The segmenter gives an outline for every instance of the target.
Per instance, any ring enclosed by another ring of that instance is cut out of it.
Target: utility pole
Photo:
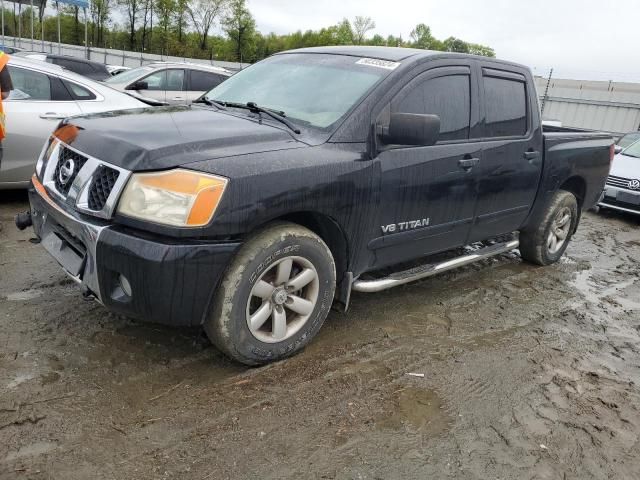
[[[541,107],[541,117],[543,116],[544,112],[544,110],[548,95],[548,92],[553,72],[553,68],[551,68],[549,74],[546,85]]]

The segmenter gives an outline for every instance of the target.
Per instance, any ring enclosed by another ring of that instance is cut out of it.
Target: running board
[[[359,292],[372,293],[378,292],[419,280],[466,265],[497,255],[505,253],[515,249],[519,247],[519,240],[515,239],[507,242],[499,243],[481,248],[472,253],[439,263],[429,264],[418,267],[408,270],[394,273],[387,277],[370,280],[356,280],[353,285],[352,289]]]

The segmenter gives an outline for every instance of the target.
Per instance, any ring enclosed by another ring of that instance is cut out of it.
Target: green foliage
[[[251,63],[283,50],[330,45],[366,45],[404,47],[465,53],[495,57],[495,51],[487,46],[466,42],[453,36],[441,41],[434,37],[429,26],[420,22],[411,32],[408,40],[392,35],[385,37],[377,33],[371,35],[377,26],[371,17],[358,16],[352,21],[346,18],[336,24],[317,30],[298,31],[281,35],[273,33],[263,34],[257,30],[255,21],[247,5],[247,0],[92,0],[88,14],[89,46],[113,48],[190,58],[203,58]],[[84,45],[84,16],[74,7],[60,7],[61,40],[64,43]],[[5,9],[5,34],[16,37],[21,23],[23,38],[30,34],[30,7]],[[44,16],[44,40],[57,42],[57,21],[55,16]],[[41,26],[38,15],[34,15],[36,39],[40,39]],[[219,26],[224,35],[211,34]],[[121,19],[121,24],[114,23],[115,18]]]

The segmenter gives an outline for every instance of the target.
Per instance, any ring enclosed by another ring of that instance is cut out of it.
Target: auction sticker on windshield
[[[362,58],[356,62],[356,64],[382,68],[390,70],[395,70],[401,63],[388,61],[377,59],[366,58]]]

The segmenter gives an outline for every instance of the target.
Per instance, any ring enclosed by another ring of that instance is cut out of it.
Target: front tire
[[[537,229],[530,231],[521,231],[520,236],[520,251],[522,258],[532,263],[545,266],[557,262],[563,255],[577,227],[578,218],[578,204],[575,196],[567,191],[558,191],[552,198]]]
[[[334,298],[336,277],[334,260],[329,249],[322,239],[306,228],[292,223],[278,223],[268,227],[250,239],[241,249],[227,270],[220,286],[215,294],[211,312],[204,324],[205,331],[214,345],[229,357],[248,365],[260,365],[286,358],[301,350],[316,334],[326,319]]]

